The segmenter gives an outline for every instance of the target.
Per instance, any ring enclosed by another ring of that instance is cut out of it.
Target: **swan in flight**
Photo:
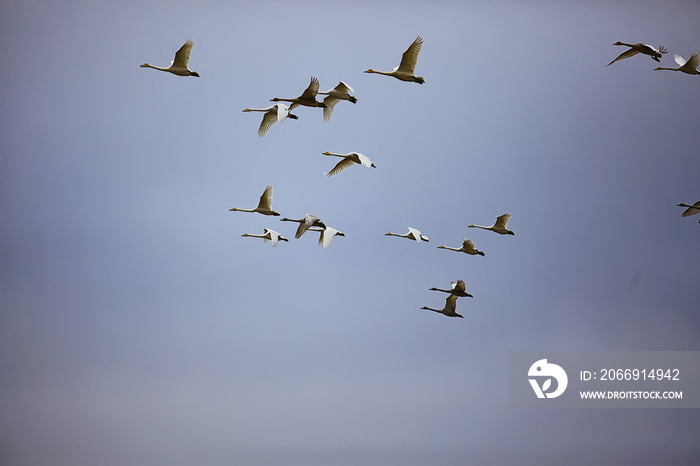
[[[680,71],[687,74],[696,75],[700,75],[700,71],[697,69],[700,64],[700,58],[697,52],[693,52],[687,62],[684,58],[677,54],[673,57],[679,67],[675,68],[657,67],[653,70],[663,70]]]
[[[319,238],[318,245],[320,247],[328,248],[331,244],[333,237],[338,236],[345,236],[345,234],[331,227],[327,227],[322,229],[316,228],[309,228],[308,232],[309,231],[316,231],[321,233]]]
[[[668,52],[662,45],[657,49],[650,45],[641,43],[629,44],[617,41],[613,45],[624,46],[631,47],[622,53],[605,66],[609,66],[618,61],[624,59],[634,56],[640,53],[648,55],[655,61],[659,62],[662,55]]]
[[[338,173],[355,164],[359,164],[368,167],[376,168],[373,162],[366,156],[360,153],[352,152],[346,154],[342,154],[327,152],[323,152],[323,155],[340,157],[344,160],[339,161],[331,171],[327,173],[329,177]]]
[[[247,237],[262,238],[265,243],[272,242],[272,246],[276,247],[279,240],[287,242],[289,240],[276,231],[264,227],[264,232],[262,235],[258,235],[245,233],[240,236]]]
[[[439,248],[460,252],[472,255],[478,255],[485,256],[485,253],[476,249],[472,240],[464,238],[463,245],[459,248],[455,248],[442,245],[437,247]]]
[[[365,73],[376,73],[394,77],[400,80],[408,82],[415,82],[421,84],[425,82],[424,78],[419,76],[414,75],[417,59],[422,47],[423,40],[419,35],[408,49],[403,54],[400,64],[390,72],[376,71],[372,69],[365,70]]]
[[[200,75],[195,71],[190,71],[188,68],[190,54],[193,44],[193,40],[188,39],[184,45],[176,52],[174,59],[169,67],[165,68],[153,66],[147,63],[140,65],[140,67],[147,67],[162,71],[166,71],[179,76],[192,76],[199,77]]]
[[[229,211],[256,212],[264,215],[279,216],[279,213],[271,209],[273,194],[273,185],[268,184],[264,192],[261,196],[257,207],[250,209],[231,208]]]
[[[355,92],[354,89],[342,81],[334,88],[324,92],[318,92],[318,94],[326,95],[323,101],[325,105],[323,112],[324,121],[329,121],[332,115],[335,105],[341,100],[347,100],[355,104],[358,99],[350,94]]]
[[[500,216],[498,216],[494,225],[488,227],[471,224],[467,227],[482,228],[480,229],[490,230],[499,234],[506,235],[512,235],[516,234],[512,231],[507,229],[507,225],[509,220],[512,216],[509,212]]]
[[[689,205],[684,203],[677,204],[677,206],[685,207],[687,209],[683,211],[681,215],[684,217],[686,217],[694,215],[698,213],[700,213],[700,201],[696,201],[693,205]]]
[[[304,218],[300,219],[295,219],[283,218],[279,221],[287,221],[296,222],[300,224],[296,231],[295,236],[296,239],[300,238],[309,228],[313,226],[319,227],[325,230],[326,226],[319,218],[312,214],[307,214]]]
[[[435,287],[433,287],[428,290],[435,291],[439,291],[451,294],[460,297],[473,297],[472,295],[466,292],[466,286],[463,280],[460,279],[455,282],[451,282],[451,290],[440,289]]]
[[[261,112],[265,112],[257,134],[259,137],[263,137],[270,129],[275,122],[282,121],[287,118],[298,119],[298,117],[290,112],[290,108],[280,102],[274,105],[266,108],[245,108],[242,112],[250,112],[254,111]]]
[[[286,102],[290,102],[289,111],[300,105],[304,106],[325,108],[325,103],[315,100],[319,90],[319,82],[317,78],[311,76],[311,82],[305,91],[298,97],[290,99],[280,98],[269,99],[274,102],[284,101]]]
[[[398,234],[389,232],[384,235],[387,236],[394,236],[406,238],[413,240],[419,243],[423,241],[429,242],[429,238],[421,233],[420,231],[412,227],[408,227],[408,232],[404,234]]]
[[[446,298],[445,307],[442,309],[435,309],[425,306],[421,307],[421,309],[426,310],[437,312],[449,317],[457,317],[462,318],[464,317],[456,312],[456,303],[459,296],[452,294]]]

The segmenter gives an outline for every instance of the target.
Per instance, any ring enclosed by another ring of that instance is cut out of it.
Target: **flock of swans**
[[[310,84],[298,97],[269,99],[276,104],[263,108],[245,108],[243,112],[264,112],[257,134],[260,138],[266,135],[275,123],[289,119],[299,119],[290,111],[300,106],[323,108],[323,120],[328,122],[331,118],[335,105],[343,99],[355,104],[357,100],[352,87],[342,81],[335,87],[326,91],[319,91],[319,80],[312,76]],[[368,69],[364,72],[391,76],[404,82],[425,83],[424,77],[414,75],[417,60],[424,41],[419,35],[403,54],[399,65],[389,72]],[[334,237],[345,236],[343,232],[328,226],[315,215],[308,214],[300,219],[281,218],[280,221],[300,223],[294,235],[297,240],[308,231],[320,233],[318,246],[329,248]],[[464,317],[455,311],[458,297],[472,297],[462,279],[452,282],[449,290],[432,287],[428,290],[448,293],[443,310],[425,306],[420,309],[437,312],[449,317]],[[145,63],[140,67],[147,67],[181,76],[199,77],[198,73],[188,69],[193,42],[189,38],[177,52],[169,67],[158,67]],[[616,41],[613,45],[629,47],[606,66],[638,54],[648,55],[657,62],[668,52],[662,45],[658,48],[642,43],[630,44]],[[323,152],[327,156],[334,156],[342,159],[325,175],[332,176],[354,165],[376,168],[375,164],[366,156],[357,152],[343,154]],[[250,209],[232,207],[229,211],[248,212],[271,216],[281,216],[272,209],[273,185],[268,185],[261,196],[257,206]],[[700,74],[697,68],[700,63],[700,57],[694,51],[688,60],[675,54],[676,68],[658,67],[654,70],[671,70],[693,75]],[[497,217],[494,225],[486,226],[471,224],[467,227],[488,230],[501,235],[514,235],[514,231],[507,229],[511,214],[507,213]],[[263,234],[242,233],[243,237],[261,238],[266,243],[270,242],[274,248],[281,241],[290,241],[275,230],[264,228]],[[471,239],[465,238],[460,247],[438,246],[438,248],[473,255],[485,256],[484,252],[477,249]],[[401,234],[388,232],[384,236],[395,236],[412,240],[417,243],[429,242],[429,238],[413,227],[409,227],[407,233]],[[685,217],[700,213],[700,200],[693,205],[681,203],[677,205],[687,208],[681,215]],[[318,95],[326,95],[322,102],[317,100]],[[279,102],[289,102],[288,106]]]

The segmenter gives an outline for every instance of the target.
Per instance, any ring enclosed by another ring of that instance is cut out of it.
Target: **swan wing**
[[[312,77],[309,85],[305,91],[301,94],[300,98],[305,99],[315,99],[318,93],[319,89],[319,83],[318,78]]]
[[[419,243],[422,241],[422,235],[420,231],[414,228],[410,227],[408,227],[409,232],[408,233],[408,237],[412,239],[413,239]]]
[[[323,110],[323,117],[326,122],[330,120],[335,106],[335,105],[341,100],[329,94],[324,100],[325,107]]]
[[[265,112],[258,131],[258,137],[263,137],[271,128],[273,124],[279,120],[278,115],[273,112]]]
[[[460,279],[461,280],[459,280],[455,282],[451,282],[452,289],[457,292],[466,292],[466,286],[464,281]]]
[[[412,74],[414,73],[418,57],[422,47],[423,40],[419,35],[408,49],[403,53],[401,61],[399,65],[395,70],[403,72]]]
[[[677,54],[675,54],[674,57],[675,62],[681,67],[682,67],[686,64],[686,60],[681,56]]]
[[[273,195],[273,186],[269,183],[261,196],[259,201],[258,208],[266,210],[271,210]]]
[[[335,166],[328,174],[328,176],[332,176],[342,171],[355,164],[354,160],[353,162],[349,157],[344,157],[343,159],[338,162]]]
[[[359,153],[355,153],[359,161],[359,163],[366,167],[371,167],[373,163],[372,162],[368,157],[363,154]]]
[[[470,239],[464,239],[463,244],[463,248],[467,249],[468,250],[474,250],[475,248],[475,246],[472,240]]]
[[[507,225],[509,220],[512,216],[509,212],[500,216],[498,216],[495,224],[494,227],[505,229],[507,229]]]
[[[699,64],[700,66],[700,58],[696,52],[693,52],[688,60],[684,66],[689,67],[693,70],[697,70],[698,66]]]
[[[451,294],[446,298],[445,306],[444,310],[448,312],[453,313],[456,311],[456,304],[458,297],[457,295]]]
[[[278,104],[275,106],[277,111],[276,113],[277,121],[282,121],[288,117],[289,113],[289,107],[283,104]]]
[[[682,212],[682,217],[686,217],[700,213],[700,200],[693,205],[694,206],[689,206],[687,209]]]
[[[630,49],[624,52],[623,52],[617,57],[605,66],[609,66],[618,61],[624,59],[631,57],[638,54],[640,52],[634,48],[630,48]]]
[[[185,43],[176,53],[173,62],[171,66],[175,68],[181,68],[186,69],[188,66],[191,50],[193,45],[193,41],[189,38]]]

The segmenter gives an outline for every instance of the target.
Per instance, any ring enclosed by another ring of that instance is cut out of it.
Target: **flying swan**
[[[662,55],[668,52],[662,45],[657,49],[650,45],[641,43],[629,44],[617,41],[613,45],[619,46],[626,46],[630,48],[622,53],[605,66],[609,66],[618,61],[624,59],[634,56],[640,53],[648,55],[655,61],[659,62]]]
[[[300,219],[295,219],[283,218],[279,221],[287,221],[296,222],[300,224],[296,231],[295,236],[296,239],[300,238],[310,227],[315,226],[324,229],[327,227],[319,218],[312,214],[307,214],[304,218]]]
[[[174,59],[169,67],[165,68],[153,66],[147,63],[140,65],[140,67],[146,67],[167,72],[180,76],[192,76],[199,77],[198,72],[188,70],[188,64],[193,43],[192,39],[188,39],[184,45],[176,52]]]
[[[398,234],[389,232],[384,235],[387,236],[394,236],[401,237],[413,240],[419,243],[423,241],[429,242],[429,238],[421,233],[420,231],[412,227],[408,227],[408,232],[404,234]]]
[[[467,254],[474,255],[478,255],[485,256],[485,253],[476,249],[472,240],[464,238],[463,245],[459,248],[450,247],[442,245],[437,248],[450,250],[458,252],[463,252]]]
[[[258,131],[258,137],[263,137],[270,129],[275,122],[281,122],[287,118],[298,119],[298,117],[290,112],[290,108],[280,102],[274,105],[266,108],[245,108],[242,112],[265,112]]]
[[[452,294],[446,298],[445,307],[442,309],[435,309],[425,306],[421,307],[421,309],[426,310],[437,312],[449,317],[457,317],[462,318],[464,317],[456,312],[456,303],[459,296]]]
[[[251,234],[245,233],[240,236],[247,237],[262,238],[265,243],[272,242],[272,246],[276,247],[279,240],[287,242],[289,240],[276,231],[264,227],[264,233],[261,235]]]
[[[323,111],[323,117],[326,122],[330,120],[335,106],[340,100],[347,100],[355,104],[358,99],[350,94],[355,92],[352,87],[351,87],[342,81],[340,83],[334,88],[324,92],[318,92],[318,94],[327,95],[322,102],[326,105]]]
[[[372,69],[365,70],[365,73],[373,73],[391,76],[403,81],[410,82],[415,82],[421,84],[425,82],[424,78],[419,76],[414,75],[417,59],[422,47],[423,40],[419,35],[408,49],[403,54],[400,64],[390,72],[376,71]]]
[[[318,247],[328,248],[331,244],[332,241],[335,236],[345,236],[344,232],[341,232],[336,229],[329,227],[327,227],[322,229],[318,228],[309,228],[308,232],[309,231],[315,231],[320,232],[320,235],[318,243]]]
[[[279,216],[279,213],[271,209],[273,194],[273,186],[269,183],[264,192],[261,196],[257,207],[250,209],[231,208],[229,211],[256,212],[264,215]]]
[[[327,152],[323,152],[323,155],[340,157],[344,160],[339,161],[331,171],[327,173],[327,176],[331,176],[337,174],[355,164],[359,164],[368,167],[376,168],[373,162],[366,156],[360,153],[352,152],[346,154],[342,154]]]
[[[325,103],[315,100],[319,90],[319,82],[317,78],[311,76],[311,82],[305,91],[298,97],[289,99],[279,98],[269,99],[274,102],[283,101],[290,102],[289,111],[300,105],[304,106],[325,108]]]
[[[492,231],[504,235],[512,235],[516,234],[512,231],[507,229],[507,225],[509,220],[512,216],[509,212],[500,216],[498,216],[494,225],[488,227],[472,224],[467,226],[470,227],[479,228]]]
[[[684,203],[677,204],[677,206],[685,207],[687,209],[683,211],[681,215],[684,217],[686,217],[694,215],[698,213],[700,213],[700,201],[696,201],[693,205],[689,205]]]
[[[434,291],[438,291],[448,293],[460,297],[473,297],[472,295],[466,292],[466,286],[463,280],[460,279],[455,282],[451,282],[451,290],[440,289],[435,287],[430,288],[429,290]]]
[[[694,75],[700,75],[700,71],[697,70],[698,66],[700,63],[700,58],[697,52],[692,52],[691,56],[687,61],[681,56],[677,54],[674,57],[674,59],[679,66],[676,68],[656,67],[654,70],[663,70],[680,71],[687,74]]]

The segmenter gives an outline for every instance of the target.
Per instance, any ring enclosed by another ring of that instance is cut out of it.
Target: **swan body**
[[[456,312],[456,303],[459,296],[452,294],[446,298],[445,307],[442,309],[435,309],[425,306],[421,307],[421,309],[426,310],[437,312],[449,317],[457,317],[462,318],[464,317]]]
[[[451,282],[451,289],[449,290],[441,289],[433,287],[428,290],[434,291],[438,291],[448,293],[460,297],[473,297],[472,295],[466,292],[466,286],[464,281],[460,279],[455,282]]]
[[[289,240],[276,231],[264,227],[264,233],[261,235],[251,234],[245,233],[240,236],[247,237],[262,238],[265,243],[272,242],[272,246],[276,247],[279,241],[287,241]]]
[[[413,240],[419,243],[422,241],[429,242],[429,238],[421,233],[420,231],[412,227],[408,227],[408,232],[404,234],[398,234],[389,232],[384,235],[387,236],[394,236],[401,237]]]
[[[612,45],[614,45],[631,47],[628,49],[605,66],[609,66],[618,61],[624,59],[634,56],[640,53],[648,55],[655,61],[659,62],[662,55],[668,52],[662,45],[657,49],[650,45],[641,43],[629,44],[617,41]]]
[[[274,98],[269,100],[276,102],[283,101],[290,102],[289,111],[300,105],[304,106],[325,108],[325,103],[315,100],[319,90],[319,82],[317,78],[311,76],[311,81],[308,87],[299,97],[289,99],[281,98]]]
[[[275,216],[279,216],[281,214],[271,209],[273,194],[273,186],[269,184],[266,188],[264,192],[261,196],[257,207],[250,209],[231,208],[229,211],[256,212],[265,215]]]
[[[198,72],[188,70],[188,64],[193,43],[192,39],[188,39],[184,45],[176,52],[174,59],[169,67],[165,68],[154,66],[147,63],[140,65],[140,67],[146,67],[167,72],[180,76],[192,76],[199,77]]]
[[[343,159],[337,163],[331,171],[327,173],[329,177],[338,173],[355,164],[359,164],[368,167],[376,168],[373,162],[366,156],[360,153],[352,152],[346,154],[342,154],[327,152],[323,152],[323,155],[341,157]]]
[[[679,66],[675,68],[658,67],[653,70],[661,70],[680,71],[687,74],[694,75],[700,75],[700,71],[697,69],[700,64],[700,58],[697,52],[693,52],[687,62],[684,58],[677,54],[674,57],[674,59]]]
[[[350,94],[355,92],[354,89],[342,81],[334,88],[324,92],[319,92],[317,93],[326,96],[323,101],[325,105],[323,112],[324,121],[329,121],[332,115],[335,105],[342,100],[347,100],[355,104],[358,99]]]
[[[687,209],[683,211],[681,215],[684,217],[686,217],[694,215],[700,213],[700,201],[696,201],[693,205],[689,205],[684,203],[677,204],[677,206],[685,207]]]
[[[494,225],[488,227],[471,224],[467,226],[470,227],[479,228],[492,231],[504,235],[512,235],[516,234],[512,231],[507,229],[507,225],[509,220],[512,216],[509,212],[500,216],[498,216]]]
[[[485,256],[485,253],[476,249],[472,240],[464,238],[463,245],[459,248],[450,247],[442,245],[437,248],[450,250],[458,252],[463,252],[467,254],[474,255],[478,255]]]
[[[391,71],[389,72],[378,71],[371,69],[366,70],[365,73],[372,73],[381,74],[394,77],[400,80],[408,82],[415,82],[423,85],[425,81],[423,77],[417,76],[414,74],[418,56],[422,48],[423,40],[419,35],[415,40],[403,54],[400,64]]]
[[[344,232],[341,232],[336,229],[329,227],[321,229],[315,228],[309,228],[309,231],[316,231],[321,233],[319,238],[318,245],[320,247],[328,248],[331,244],[332,240],[335,236],[345,236]]]
[[[265,112],[257,134],[259,137],[263,137],[270,129],[275,122],[281,122],[287,118],[298,119],[298,117],[290,112],[289,107],[280,103],[276,104],[266,108],[245,108],[242,112]]]
[[[296,222],[300,224],[295,234],[296,239],[300,238],[307,230],[313,226],[319,227],[325,230],[326,226],[319,218],[312,214],[307,214],[304,218],[300,219],[295,219],[283,218],[279,221],[287,221]]]

